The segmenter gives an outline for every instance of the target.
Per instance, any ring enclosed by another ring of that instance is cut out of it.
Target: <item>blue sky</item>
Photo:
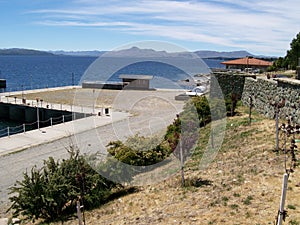
[[[0,48],[10,48],[14,47],[47,50],[112,50],[118,47],[132,42],[152,40],[168,42],[178,45],[190,51],[201,50],[231,51],[236,50],[246,50],[254,54],[284,56],[291,41],[300,30],[300,0],[254,0],[250,1],[238,0],[128,0],[13,0],[0,0]]]

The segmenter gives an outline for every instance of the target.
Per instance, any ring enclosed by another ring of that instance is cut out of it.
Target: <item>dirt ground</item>
[[[282,182],[284,172],[284,156],[282,152],[274,152],[275,140],[275,121],[264,118],[257,113],[253,113],[253,122],[251,126],[247,125],[247,108],[240,107],[236,117],[227,119],[227,125],[225,137],[222,146],[213,162],[205,169],[200,169],[199,164],[201,160],[202,153],[206,148],[210,130],[209,126],[201,130],[198,149],[185,165],[186,187],[181,187],[179,170],[175,175],[155,184],[138,187],[139,191],[112,201],[93,211],[85,212],[86,224],[110,224],[114,225],[129,224],[143,225],[152,224],[223,224],[252,224],[256,225],[269,224],[274,224],[278,212],[281,194]],[[149,115],[159,117],[156,110],[166,108],[174,107],[178,104],[173,101],[171,95],[164,93],[163,97],[155,96],[149,99],[150,94],[136,96],[135,91],[129,96],[124,93],[110,92],[104,104],[113,105],[120,110],[129,109],[137,115],[144,115],[140,109],[152,109],[153,105],[158,105]],[[288,212],[288,216],[283,224],[300,224],[300,168],[298,166],[294,173],[290,174],[285,208]],[[81,90],[77,93],[61,91],[61,96],[67,95],[71,98],[78,94],[78,101],[86,101],[94,95],[88,90]],[[62,101],[59,96],[48,94],[44,96],[38,95],[50,101]],[[97,105],[103,104],[98,98],[104,97],[104,93],[97,93]],[[68,225],[79,224],[75,219],[64,223]],[[171,112],[161,111],[166,114]]]
[[[281,194],[282,180],[284,172],[284,156],[282,152],[274,152],[275,141],[274,128],[274,121],[266,119],[256,114],[251,126],[247,125],[246,109],[241,109],[236,117],[228,119],[226,133],[223,144],[214,161],[204,170],[199,169],[200,154],[196,152],[186,164],[185,169],[186,187],[181,187],[179,171],[173,176],[159,183],[140,187],[138,192],[114,200],[93,211],[85,212],[86,224],[134,224],[138,225],[147,224],[226,224],[230,225],[235,224],[274,224],[278,211]],[[300,171],[297,167],[295,172],[290,175],[289,179],[286,203],[285,207],[288,212],[288,216],[283,224],[300,224]],[[211,134],[208,126],[200,132],[199,150],[204,149],[207,144],[207,137]],[[78,224],[78,220],[74,219],[63,224],[69,225]]]

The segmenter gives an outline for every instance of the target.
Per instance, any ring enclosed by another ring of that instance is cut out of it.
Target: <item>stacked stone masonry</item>
[[[279,115],[281,119],[286,119],[290,116],[293,116],[295,122],[300,123],[300,82],[299,80],[284,78],[286,79],[270,79],[259,77],[256,79],[250,78],[246,78],[243,90],[242,99],[243,104],[249,105],[249,98],[251,95],[253,102],[253,107],[260,113],[270,118],[275,118],[275,110],[272,104],[280,102],[285,99],[284,107],[280,109]]]

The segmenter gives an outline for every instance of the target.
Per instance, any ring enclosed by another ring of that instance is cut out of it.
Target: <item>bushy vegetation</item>
[[[78,150],[70,146],[70,158],[66,160],[56,161],[52,158],[44,161],[44,166],[40,169],[33,167],[30,172],[26,171],[22,181],[17,181],[15,185],[10,188],[12,196],[10,199],[13,203],[10,209],[14,211],[14,216],[22,215],[26,219],[33,221],[40,218],[46,221],[65,220],[76,211],[76,203],[79,199],[86,209],[97,207],[107,199],[111,193],[112,188],[116,187],[115,183],[104,178],[92,169],[86,162],[83,156],[80,156]]]
[[[172,124],[168,126],[166,133],[160,143],[154,146],[155,141],[157,137],[148,138],[137,136],[130,138],[125,143],[119,142],[121,141],[111,142],[108,146],[108,152],[113,156],[120,161],[130,165],[141,166],[148,166],[162,161],[168,157],[172,153],[178,156],[178,144],[181,139],[183,148],[184,157],[186,157],[191,148],[194,146],[198,139],[198,131],[199,127],[204,125],[211,120],[210,110],[207,98],[203,96],[192,98],[184,107],[183,112],[179,114]]]
[[[70,147],[70,158],[66,160],[56,161],[52,157],[45,161],[43,167],[39,169],[36,167],[32,168],[30,172],[26,171],[22,181],[17,181],[15,185],[10,190],[13,195],[10,199],[13,203],[10,209],[14,211],[15,216],[22,215],[27,219],[33,220],[40,219],[47,221],[59,220],[63,221],[72,215],[76,210],[76,203],[79,199],[86,209],[97,207],[108,199],[114,188],[119,187],[116,183],[108,180],[95,171],[87,162],[83,156],[79,155],[79,151],[74,147]],[[108,155],[106,162],[95,166],[107,175],[104,177],[119,177],[121,181],[131,181],[136,174],[146,171],[137,169],[156,164],[165,160],[172,154],[178,158],[180,157],[179,144],[181,140],[181,148],[183,155],[183,162],[190,155],[198,140],[199,132],[199,128],[211,121],[212,117],[210,110],[209,103],[205,96],[192,98],[184,107],[183,112],[176,116],[172,124],[168,126],[165,134],[160,137],[155,136],[151,137],[145,137],[138,135],[128,138],[125,142],[117,141],[110,142],[107,147]],[[224,114],[219,106],[221,101],[212,100],[211,105],[216,109],[215,119],[222,118]],[[122,164],[131,165],[127,168],[123,168]],[[89,163],[93,163],[93,159],[89,159]]]
[[[164,139],[160,144],[153,146],[158,137],[151,137],[147,138],[143,136],[136,135],[131,137],[124,143],[120,141],[116,141],[108,143],[108,151],[112,156],[120,161],[129,165],[140,166],[145,166],[154,164],[161,161],[167,157],[171,153],[171,149]]]
[[[167,131],[163,137],[147,137],[136,135],[130,138],[126,142],[116,141],[110,142],[107,147],[110,154],[107,158],[106,163],[100,165],[100,170],[105,173],[110,177],[113,177],[117,180],[123,182],[130,182],[134,176],[141,172],[146,172],[145,167],[153,165],[164,161],[172,154],[179,159],[180,157],[180,140],[183,160],[186,161],[187,157],[191,155],[199,137],[199,128],[205,125],[211,121],[211,115],[209,103],[205,96],[192,97],[192,99],[185,104],[183,112],[178,115],[171,124],[167,127]],[[211,104],[216,108],[215,117],[214,119],[219,119],[225,116],[220,107],[221,101],[214,100]],[[121,163],[129,165],[135,166],[137,167],[128,167]]]

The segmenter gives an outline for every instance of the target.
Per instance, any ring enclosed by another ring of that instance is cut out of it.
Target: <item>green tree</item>
[[[296,69],[296,67],[298,64],[298,60],[300,56],[300,32],[299,32],[296,37],[297,38],[294,38],[290,44],[290,50],[287,51],[287,54],[285,58],[288,63],[289,67],[292,69]]]
[[[290,48],[287,52],[286,56],[283,58],[284,57],[279,57],[273,64],[273,65],[268,68],[268,71],[273,71],[283,69],[296,69],[296,68],[298,65],[298,60],[300,56],[300,32],[295,36],[297,37],[293,39],[290,44]]]

